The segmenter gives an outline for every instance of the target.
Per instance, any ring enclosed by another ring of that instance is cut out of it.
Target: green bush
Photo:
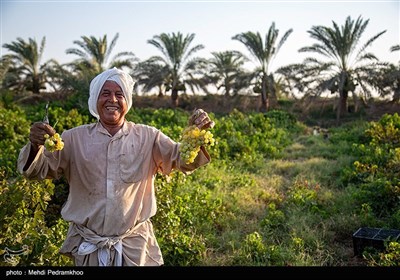
[[[11,180],[6,178],[4,170],[0,170],[0,226],[1,230],[0,241],[1,255],[5,255],[11,257],[8,259],[4,258],[2,266],[16,265],[21,266],[35,266],[44,265],[48,266],[71,265],[71,260],[60,255],[58,251],[62,244],[68,228],[68,223],[64,221],[60,220],[50,228],[45,222],[45,213],[48,203],[53,192],[54,186],[49,179],[41,182],[35,181],[28,181],[21,177]],[[9,250],[22,252],[19,254],[9,254]]]
[[[396,112],[394,115],[386,114],[377,122],[370,122],[365,130],[365,136],[368,141],[364,143],[354,143],[355,153],[358,157],[354,163],[351,171],[346,171],[347,180],[350,185],[355,186],[353,194],[361,211],[363,205],[369,205],[373,213],[377,218],[390,221],[392,216],[400,210],[400,118]]]
[[[0,158],[0,166],[4,167],[8,177],[16,176],[16,164],[20,149],[28,142],[30,123],[26,119],[22,111],[18,108],[12,109],[8,109],[0,108],[0,151],[1,149]]]

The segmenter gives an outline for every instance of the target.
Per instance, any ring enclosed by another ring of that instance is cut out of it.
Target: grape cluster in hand
[[[44,145],[47,151],[53,152],[57,150],[62,150],[64,146],[64,141],[63,143],[61,136],[58,134],[60,133],[55,133],[54,135],[50,137],[49,134],[45,134],[44,136],[46,140],[45,141]]]
[[[201,146],[213,146],[215,142],[213,135],[210,131],[204,130],[199,129],[196,125],[191,125],[186,128],[182,133],[181,140],[181,144],[179,149],[181,156],[186,164],[193,163],[199,152]]]

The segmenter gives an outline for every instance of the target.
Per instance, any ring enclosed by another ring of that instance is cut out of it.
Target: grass
[[[201,264],[226,266],[233,265],[345,266],[354,265],[365,265],[362,261],[353,256],[352,234],[360,224],[359,218],[355,213],[350,192],[339,185],[341,169],[352,164],[353,159],[348,153],[351,143],[343,141],[338,145],[334,141],[310,134],[300,135],[285,151],[281,159],[259,159],[249,168],[239,161],[228,167],[224,164],[214,163],[195,176],[213,178],[217,185],[211,189],[213,196],[220,197],[226,208],[225,216],[220,218],[223,223],[218,235],[214,237]]]

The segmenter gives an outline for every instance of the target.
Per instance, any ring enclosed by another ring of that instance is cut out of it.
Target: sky
[[[236,50],[252,58],[244,45],[231,37],[240,33],[249,31],[258,32],[264,37],[273,22],[279,31],[279,39],[291,28],[293,31],[275,58],[270,68],[272,70],[289,64],[302,62],[304,58],[314,54],[297,52],[302,47],[309,46],[316,42],[307,32],[313,26],[319,25],[332,27],[334,22],[342,26],[348,16],[355,20],[360,16],[369,23],[360,41],[360,46],[369,39],[382,31],[387,31],[378,38],[368,50],[375,54],[380,60],[398,64],[400,60],[400,52],[390,52],[390,47],[400,44],[400,1],[331,1],[325,0],[303,1],[238,1],[197,1],[193,0],[181,1],[106,1],[88,0],[84,1],[41,0],[0,0],[0,39],[1,45],[15,41],[18,37],[28,41],[29,37],[39,42],[45,37],[46,43],[42,62],[52,58],[61,63],[72,62],[77,56],[65,53],[68,48],[79,48],[73,41],[80,40],[82,36],[93,36],[99,39],[105,35],[110,43],[118,32],[119,37],[111,56],[124,51],[131,51],[142,61],[154,55],[161,55],[160,51],[146,41],[162,33],[180,32],[184,34],[195,34],[193,45],[202,44],[206,48],[196,53],[197,56],[209,58],[213,52]],[[1,56],[10,52],[6,49],[1,47]],[[257,65],[253,63],[249,67]]]

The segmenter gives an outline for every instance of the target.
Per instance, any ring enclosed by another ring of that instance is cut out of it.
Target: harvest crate
[[[362,227],[357,230],[353,235],[353,239],[354,255],[361,256],[363,252],[366,247],[372,247],[378,250],[385,250],[384,241],[396,241],[400,240],[400,230],[392,229],[370,228],[366,227]]]

